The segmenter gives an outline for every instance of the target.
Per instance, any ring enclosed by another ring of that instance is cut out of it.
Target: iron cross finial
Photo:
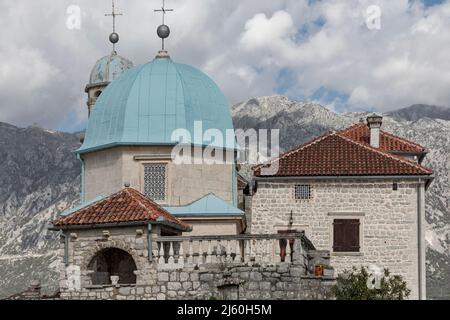
[[[105,16],[111,16],[113,20],[113,31],[111,35],[110,36],[110,40],[113,45],[113,50],[115,53],[115,45],[119,40],[119,36],[116,32],[116,18],[117,16],[121,16],[124,14],[120,13],[116,13],[115,10],[115,2],[116,1],[112,0],[112,12],[109,14],[105,14]]]
[[[154,10],[154,12],[161,12],[162,14],[162,25],[165,25],[165,16],[167,12],[172,12],[175,10],[173,9],[166,9],[165,6],[165,0],[162,0],[163,2],[161,9]]]

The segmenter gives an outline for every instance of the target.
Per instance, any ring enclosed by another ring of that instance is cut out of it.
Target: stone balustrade
[[[212,236],[172,237],[162,237],[155,239],[153,252],[154,262],[158,265],[158,269],[179,269],[187,267],[192,267],[210,264],[233,264],[244,263],[271,264],[286,263],[290,264],[305,258],[307,251],[315,249],[311,242],[306,238],[303,232],[286,234],[252,235]]]

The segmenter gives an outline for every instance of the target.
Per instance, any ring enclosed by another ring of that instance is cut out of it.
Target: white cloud
[[[173,33],[166,43],[174,60],[194,65],[208,73],[220,86],[232,104],[257,95],[272,95],[278,86],[277,80],[282,70],[289,70],[291,86],[284,90],[294,96],[312,96],[319,88],[340,94],[338,99],[321,101],[332,108],[359,109],[369,107],[384,111],[419,102],[450,106],[450,1],[426,9],[419,1],[397,0],[331,0],[323,1],[289,0],[266,1],[254,0],[172,0],[165,3],[177,11],[166,16]],[[55,1],[47,0],[25,1],[0,0],[0,28],[3,32],[0,47],[0,120],[20,125],[26,125],[37,122],[50,128],[58,128],[68,121],[66,115],[71,114],[73,124],[87,120],[84,89],[91,69],[97,59],[109,53],[111,48],[107,40],[111,27],[111,20],[103,15],[110,10],[110,1],[66,0]],[[160,0],[116,0],[116,7],[126,15],[118,18],[117,24],[121,39],[118,48],[119,53],[139,64],[149,61],[159,48],[160,42],[155,33],[161,17],[152,11],[160,6]],[[66,8],[73,3],[82,9],[82,29],[77,32],[66,29]],[[369,30],[366,26],[366,8],[371,5],[381,6],[381,30]]]
[[[274,47],[278,49],[283,49],[285,44],[291,43],[289,37],[293,35],[295,31],[294,23],[289,13],[282,11],[277,11],[269,19],[265,14],[261,13],[256,15],[245,23],[245,31],[241,38],[241,45],[248,50],[262,49],[266,49],[269,47]]]

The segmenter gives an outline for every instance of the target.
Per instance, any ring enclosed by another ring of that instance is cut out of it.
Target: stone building
[[[181,233],[189,231],[191,227],[133,188],[127,188],[92,204],[86,205],[64,215],[54,222],[54,229],[62,231],[60,255],[60,299],[116,299],[120,300],[171,299],[332,299],[330,287],[334,284],[332,275],[318,278],[313,276],[314,266],[318,263],[329,266],[329,254],[325,251],[318,251],[302,232],[285,235],[271,235],[255,236],[245,235],[218,236],[214,235],[181,237]],[[284,253],[280,254],[280,242],[287,239],[293,242],[293,250],[289,245]],[[264,251],[251,250],[255,247],[264,247]]]
[[[82,146],[76,153],[82,164],[82,204],[64,213],[54,221],[51,229],[60,232],[60,296],[64,299],[206,299],[210,298],[269,299],[293,299],[330,298],[330,287],[333,282],[332,276],[316,278],[312,276],[315,264],[329,265],[329,252],[317,250],[301,231],[287,234],[248,235],[243,191],[247,186],[245,179],[238,175],[236,161],[238,150],[228,102],[218,87],[207,75],[191,66],[175,63],[166,51],[160,51],[153,60],[143,65],[133,67],[129,61],[118,56],[114,50],[112,55],[101,59],[92,70],[87,91],[90,117]],[[162,26],[157,32],[164,40],[168,26]],[[114,34],[110,38],[115,45],[119,36]],[[184,161],[177,162],[176,155]]]
[[[412,292],[411,299],[426,299],[425,287],[425,192],[432,180],[432,171],[420,165],[426,153],[424,147],[380,130],[383,118],[371,115],[366,123],[360,123],[339,132],[328,133],[294,149],[265,165],[278,165],[278,173],[268,176],[261,175],[261,166],[255,167],[255,191],[252,198],[251,227],[252,234],[304,230],[308,238],[320,249],[331,251],[331,263],[338,274],[355,266],[376,266],[380,268],[389,268],[392,273],[404,276]]]
[[[239,183],[236,165],[237,149],[232,121],[228,102],[216,84],[207,75],[193,67],[173,62],[166,51],[160,51],[154,60],[134,68],[130,61],[117,55],[115,49],[112,54],[101,59],[96,63],[90,75],[90,81],[86,88],[90,116],[82,147],[75,152],[82,163],[82,204],[91,203],[117,192],[129,185],[193,226],[192,235],[208,232],[218,235],[241,234],[247,229],[243,205],[239,203],[246,184]],[[216,141],[207,138],[212,129],[224,138]],[[207,163],[204,159],[208,151],[214,163]],[[177,163],[174,158],[177,154],[182,156],[184,163]],[[174,152],[175,146],[184,146],[178,154]],[[116,43],[118,38],[111,36],[111,42]]]
[[[260,166],[254,169],[254,183],[248,183],[238,172],[238,149],[228,102],[214,81],[194,67],[174,62],[163,49],[149,62],[135,67],[114,53],[100,60],[92,71],[87,89],[90,116],[83,144],[76,153],[82,164],[82,203],[54,220],[52,229],[60,233],[60,290],[62,299],[329,299],[334,277],[330,264],[338,271],[361,264],[377,264],[405,277],[413,290],[413,298],[425,298],[423,225],[424,221],[424,193],[431,179],[431,171],[419,165],[426,151],[422,147],[382,131],[380,117],[370,117],[368,126],[361,123],[341,132],[327,134],[274,160],[280,166],[277,174],[263,177]],[[158,28],[158,35],[164,39],[170,34],[166,25]],[[327,274],[314,276],[317,265],[326,266]],[[110,41],[117,44],[118,36],[113,33]]]

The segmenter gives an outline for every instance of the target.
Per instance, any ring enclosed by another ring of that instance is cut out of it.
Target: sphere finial
[[[114,32],[110,34],[109,39],[112,44],[115,44],[119,42],[119,35],[115,32]]]
[[[161,39],[165,39],[169,37],[170,35],[170,28],[166,25],[160,25],[157,30],[158,37],[159,36]]]

